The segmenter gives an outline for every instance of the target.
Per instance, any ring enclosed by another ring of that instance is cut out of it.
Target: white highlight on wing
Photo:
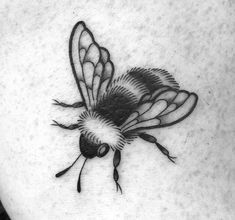
[[[92,61],[95,65],[98,63],[100,55],[100,52],[98,48],[95,44],[91,44],[86,54],[84,62],[88,61]]]
[[[87,87],[91,89],[92,87],[92,78],[94,70],[94,66],[93,63],[89,62],[85,62],[83,65],[83,69],[85,82],[87,86]]]
[[[103,65],[99,62],[96,66],[95,71],[95,75],[99,76],[100,78],[102,75],[103,69]]]
[[[108,61],[109,57],[108,53],[105,49],[101,48],[101,54],[102,62],[105,63]]]
[[[177,91],[169,90],[171,91],[166,91],[162,93],[158,96],[157,96],[155,100],[157,101],[158,100],[162,100],[160,99],[164,100],[168,100],[166,101],[170,102],[176,97],[177,93]]]
[[[141,115],[150,109],[153,104],[154,103],[148,102],[143,104],[137,108],[137,113],[138,111],[139,115]]]
[[[80,52],[80,58],[81,62],[83,62],[86,54],[86,50],[85,49],[81,49]]]
[[[179,93],[174,100],[174,104],[175,103],[178,105],[180,105],[188,98],[189,94],[184,91],[183,91]]]
[[[156,117],[156,115],[158,115],[167,108],[167,102],[165,100],[161,100],[156,102],[155,102],[148,111],[144,113],[141,117],[141,120],[146,120]]]
[[[78,48],[85,48],[86,51],[93,42],[93,40],[90,34],[85,30],[85,26],[83,26],[83,30],[80,37],[80,47]]]
[[[170,104],[160,115],[168,114],[170,112],[176,109],[177,107],[177,105],[173,103],[174,104]]]

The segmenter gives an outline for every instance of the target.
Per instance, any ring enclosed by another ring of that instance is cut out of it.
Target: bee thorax
[[[78,123],[79,129],[84,136],[88,139],[95,144],[101,144],[106,143],[113,149],[122,149],[125,143],[124,137],[121,132],[119,128],[111,121],[105,118],[96,112],[92,111],[84,111],[80,116],[80,120],[79,118]]]

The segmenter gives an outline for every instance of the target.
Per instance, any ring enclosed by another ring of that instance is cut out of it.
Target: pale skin
[[[21,1],[3,1],[0,7],[1,13],[1,72],[0,94],[1,98],[0,119],[1,123],[0,156],[0,198],[11,218],[23,220],[34,219],[164,219],[234,219],[234,161],[233,157],[234,145],[234,81],[234,6],[230,1],[208,1],[198,3],[194,1],[75,1],[51,2]],[[68,54],[68,40],[73,25],[80,20],[84,20],[92,30],[99,44],[108,48],[115,66],[115,73],[117,77],[133,67],[162,68],[173,74],[182,88],[195,92],[201,98],[193,114],[179,124],[167,128],[152,130],[148,133],[169,150],[170,157],[177,157],[174,164],[151,143],[147,143],[143,140],[137,139],[122,150],[121,164],[114,163],[112,150],[103,158],[93,158],[83,169],[82,192],[77,194],[76,187],[79,171],[85,160],[79,160],[63,178],[56,179],[55,174],[69,166],[79,155],[79,131],[73,127],[69,130],[50,126],[53,119],[65,125],[76,125],[79,115],[83,112],[82,100],[72,74]],[[116,193],[116,186],[113,181],[113,168],[118,165],[119,178],[118,182],[122,187],[123,194]],[[54,106],[51,99],[57,99]],[[58,106],[58,102],[63,102],[62,106]],[[65,103],[72,105],[65,108]]]

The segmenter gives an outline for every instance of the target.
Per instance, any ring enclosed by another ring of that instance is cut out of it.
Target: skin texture
[[[40,219],[167,219],[235,219],[234,195],[235,167],[234,161],[235,103],[234,85],[235,81],[234,38],[234,14],[235,6],[233,1],[212,0],[194,1],[101,1],[13,1],[1,1],[0,12],[1,29],[0,34],[1,71],[0,92],[0,134],[0,197],[11,218],[23,220]],[[57,179],[53,176],[74,161],[79,153],[79,131],[67,131],[49,126],[52,119],[67,123],[75,123],[83,109],[65,109],[51,105],[53,97],[69,103],[81,101],[71,70],[68,54],[68,40],[73,25],[80,20],[84,20],[91,29],[99,44],[108,48],[115,67],[115,75],[118,76],[135,66],[150,68],[159,67],[172,73],[182,88],[197,93],[199,97],[198,105],[192,115],[184,121],[174,126],[149,132],[177,158],[176,165],[170,162],[155,146],[140,139],[136,140],[122,151],[122,160],[119,166],[119,182],[123,190],[123,195],[117,193],[112,177],[113,173],[113,155],[111,151],[103,159],[95,158],[88,162],[83,171],[82,185],[83,191],[79,195],[76,191],[76,184],[82,163],[80,160],[62,179]]]

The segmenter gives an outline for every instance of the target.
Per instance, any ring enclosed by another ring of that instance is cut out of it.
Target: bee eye
[[[97,151],[97,155],[98,157],[102,157],[106,155],[108,152],[110,148],[108,144],[104,143],[105,144],[101,144]]]

